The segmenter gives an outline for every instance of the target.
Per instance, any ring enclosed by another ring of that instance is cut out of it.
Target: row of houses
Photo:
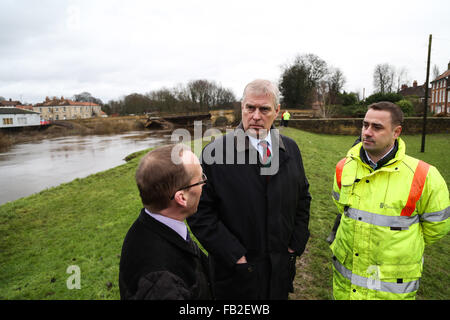
[[[19,101],[14,101],[10,100],[0,101],[0,128],[25,126],[45,124],[49,121],[58,120],[83,119],[93,117],[106,116],[102,110],[100,105],[92,102],[78,102],[62,97],[59,99],[55,97],[51,98],[47,97],[44,102],[33,105],[24,105]],[[431,86],[428,97],[429,112],[436,114],[443,113],[450,114],[450,62],[446,71],[430,82]],[[404,96],[417,96],[423,103],[425,99],[425,94],[426,84],[419,86],[415,80],[411,88],[404,84],[399,92]]]
[[[45,124],[50,121],[59,120],[82,119],[107,115],[101,110],[101,106],[92,102],[78,102],[62,97],[59,99],[56,97],[51,98],[47,97],[44,102],[33,105],[24,105],[19,101],[12,101],[11,99],[3,101],[0,101],[0,128],[29,126]]]
[[[430,113],[436,114],[445,113],[450,114],[450,79],[449,81],[450,73],[450,62],[446,71],[440,75],[430,82],[431,86],[428,91],[428,109]],[[426,92],[425,94],[426,84],[424,84],[419,86],[415,80],[412,87],[408,87],[407,85],[402,85],[401,90],[398,92],[405,97],[408,96],[417,96],[420,100],[420,102],[424,103]]]

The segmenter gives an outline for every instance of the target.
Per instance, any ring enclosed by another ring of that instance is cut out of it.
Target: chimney
[[[47,102],[50,100],[48,96],[45,98],[46,103]]]
[[[414,88],[418,87],[417,86],[417,82],[418,81],[414,80],[413,85]]]
[[[450,70],[450,62],[449,60],[448,66],[448,70]]]
[[[409,87],[405,84],[404,83],[401,87],[401,90],[407,89]]]

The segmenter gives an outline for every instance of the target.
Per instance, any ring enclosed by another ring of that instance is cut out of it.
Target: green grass
[[[119,299],[118,270],[122,243],[127,230],[138,216],[141,206],[137,188],[134,181],[134,175],[139,159],[146,152],[140,152],[131,157],[128,163],[83,179],[79,179],[0,206],[0,299]],[[332,226],[336,211],[330,195],[335,164],[344,155],[354,141],[354,137],[313,134],[289,128],[283,128],[283,133],[293,138],[301,149],[313,199],[310,224],[311,236],[306,252],[298,262],[299,266],[296,279],[296,290],[290,299],[331,299],[331,253],[325,240]],[[445,238],[425,250],[425,268],[418,299],[449,299],[448,253],[449,239]],[[426,153],[420,154],[420,136],[404,136],[407,146],[407,153],[435,165],[448,182],[450,178],[449,158],[450,152],[449,135],[428,135]],[[70,275],[65,272],[70,265],[79,265],[81,272],[81,289],[67,290],[66,281]]]

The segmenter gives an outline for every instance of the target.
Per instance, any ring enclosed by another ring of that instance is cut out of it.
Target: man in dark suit
[[[121,299],[154,299],[158,300],[201,299],[207,299],[211,298],[207,268],[207,259],[205,255],[191,239],[184,220],[196,211],[203,186],[206,182],[206,177],[203,173],[198,159],[192,152],[182,145],[172,145],[158,148],[146,154],[141,161],[136,173],[136,181],[144,207],[141,211],[139,216],[129,230],[124,240],[120,262],[119,281]]]
[[[208,182],[202,193],[197,213],[188,219],[188,225],[209,254],[213,276],[213,290],[216,299],[288,299],[288,293],[293,291],[293,279],[295,275],[295,261],[304,251],[309,235],[308,229],[310,202],[309,185],[304,171],[300,151],[296,143],[291,139],[281,135],[272,125],[280,110],[278,87],[266,80],[255,80],[246,86],[241,104],[242,112],[242,122],[233,132],[216,139],[202,150],[202,169],[208,177]]]

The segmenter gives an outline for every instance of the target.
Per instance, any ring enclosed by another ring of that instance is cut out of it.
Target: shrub
[[[403,99],[403,97],[401,94],[395,93],[376,93],[366,98],[365,102],[366,104],[370,104],[382,101],[389,101],[393,103],[395,103]]]
[[[396,102],[396,106],[397,105],[400,107],[404,114],[404,116],[411,116],[415,114],[413,103],[412,105],[411,101],[405,99],[399,100],[401,101]]]
[[[343,106],[349,106],[357,104],[358,100],[358,96],[354,93],[346,93],[345,91],[342,93],[338,93],[338,97]]]

